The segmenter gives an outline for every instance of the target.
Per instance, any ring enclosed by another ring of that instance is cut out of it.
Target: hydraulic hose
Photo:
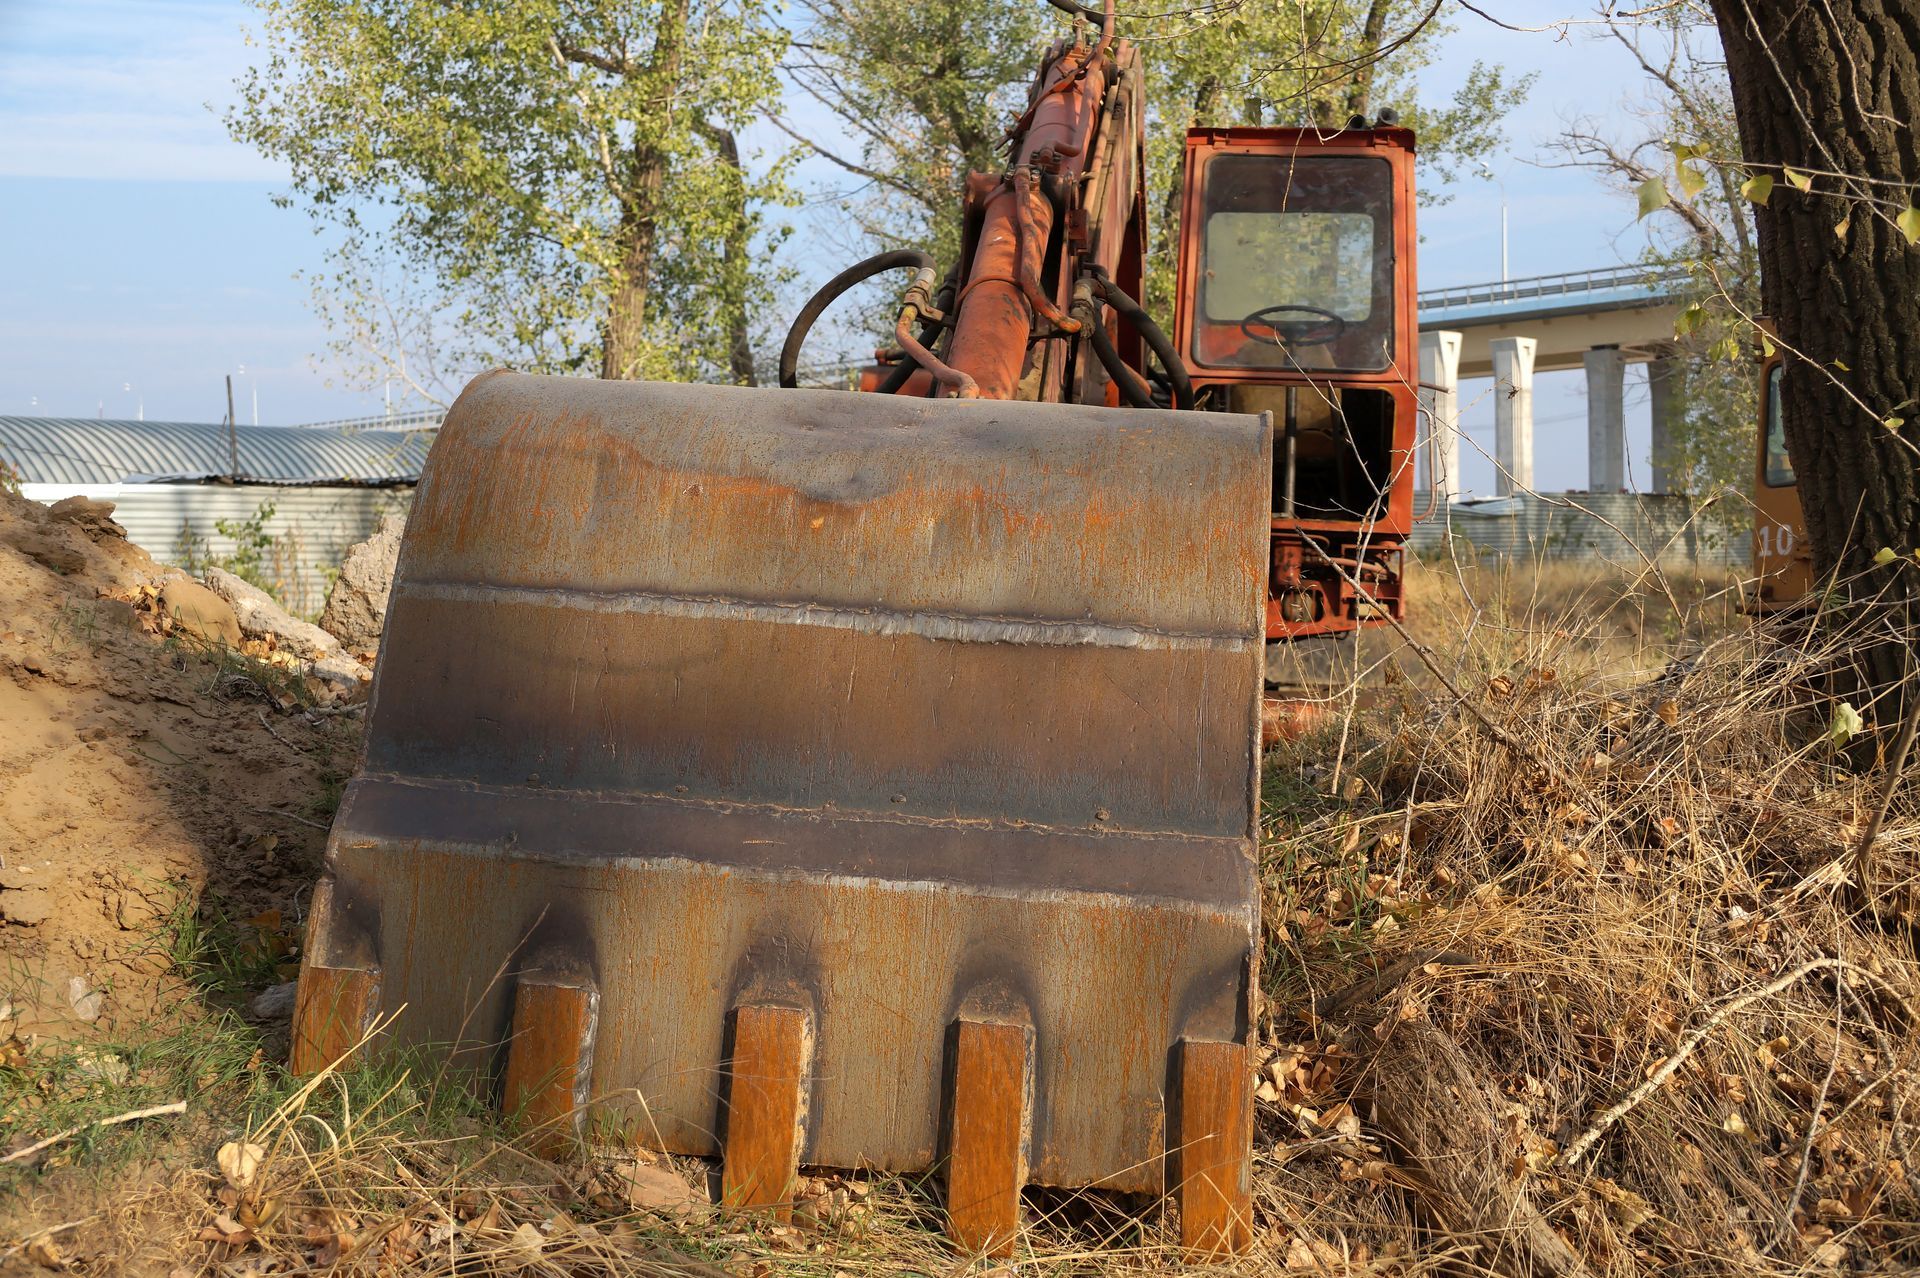
[[[785,339],[779,361],[778,384],[783,388],[796,389],[799,354],[808,332],[824,311],[843,294],[858,284],[885,271],[906,267],[930,271],[935,264],[931,255],[917,250],[894,250],[873,256],[841,272],[818,290],[801,309]]]
[[[922,367],[913,357],[898,362],[877,387],[875,394],[898,394],[913,374]],[[951,268],[934,299],[934,306],[944,314],[950,314],[954,303],[955,271]],[[934,321],[922,320],[920,339],[921,343],[932,343],[942,325]]]
[[[1134,325],[1160,360],[1167,374],[1171,387],[1174,407],[1185,410],[1194,408],[1194,395],[1188,370],[1164,332],[1138,304],[1112,281],[1103,267],[1095,265],[1087,268],[1087,273],[1093,277],[1096,292]]]
[[[1082,277],[1074,291],[1073,314],[1082,322],[1082,330],[1088,334],[1097,358],[1128,405],[1137,408],[1156,408],[1151,397],[1151,391],[1121,359],[1109,336],[1098,303],[1093,299],[1091,278]]]

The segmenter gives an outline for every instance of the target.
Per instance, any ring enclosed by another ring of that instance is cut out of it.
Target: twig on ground
[[[100,1212],[91,1215],[40,1228],[20,1236],[16,1242],[0,1253],[0,1260],[8,1259],[24,1250],[35,1241],[52,1237],[100,1218]]]
[[[1871,978],[1871,974],[1842,959],[1822,958],[1808,961],[1762,986],[1727,1000],[1698,1027],[1686,1035],[1677,1049],[1634,1090],[1604,1113],[1566,1149],[1559,1162],[1568,1167],[1577,1163],[1607,1130],[1656,1091],[1675,1073],[1717,1027],[1746,1007],[1781,992],[1814,972],[1824,970],[1843,970]],[[1893,998],[1891,991],[1882,988],[1882,992]]]
[[[325,823],[315,821],[278,808],[256,807],[250,805],[249,810],[265,815],[279,816],[322,831],[328,831],[331,827]]]
[[[1472,956],[1455,951],[1425,950],[1416,952],[1388,965],[1373,975],[1362,979],[1333,994],[1318,1011],[1319,1018],[1326,1020],[1341,1020],[1357,1007],[1377,1002],[1395,990],[1417,970],[1432,965],[1455,967],[1473,966],[1477,961]]]
[[[1793,1227],[1793,1217],[1805,1192],[1812,1165],[1812,1155],[1817,1136],[1823,1128],[1820,1117],[1839,1067],[1841,1048],[1844,1038],[1845,975],[1843,970],[1837,972],[1834,1024],[1834,1046],[1829,1058],[1826,1071],[1810,1113],[1807,1130],[1800,1155],[1793,1189],[1783,1203],[1776,1221],[1775,1231],[1765,1250],[1771,1252],[1779,1247]]]
[[[183,1099],[171,1103],[134,1110],[61,1131],[23,1148],[0,1157],[0,1165],[24,1160],[54,1145],[62,1142],[84,1131],[118,1125],[151,1117],[184,1113],[188,1103]]]
[[[277,740],[297,753],[304,754],[307,752],[303,748],[295,745],[280,734],[273,727],[265,714],[264,709],[257,712],[262,726]]]

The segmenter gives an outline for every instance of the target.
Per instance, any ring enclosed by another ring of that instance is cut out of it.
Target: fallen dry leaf
[[[215,1217],[214,1221],[200,1232],[198,1240],[217,1243],[239,1248],[253,1240],[253,1230],[241,1225],[226,1213],[222,1212]]]
[[[511,1237],[511,1244],[522,1262],[530,1264],[539,1261],[546,1240],[537,1227],[529,1223],[523,1223],[516,1228]]]
[[[683,1215],[705,1203],[705,1197],[676,1172],[665,1166],[647,1166],[631,1160],[622,1160],[615,1168],[623,1194],[630,1207],[670,1215]]]
[[[262,1146],[245,1142],[229,1142],[220,1147],[216,1156],[217,1165],[229,1185],[238,1190],[245,1190],[251,1186],[257,1174],[259,1166],[266,1152]]]

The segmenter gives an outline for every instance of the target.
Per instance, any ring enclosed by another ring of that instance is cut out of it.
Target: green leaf
[[[1641,183],[1637,189],[1639,212],[1638,216],[1643,219],[1647,216],[1669,205],[1671,201],[1664,179],[1656,175]]]
[[[1858,711],[1849,702],[1841,702],[1834,710],[1827,737],[1834,745],[1844,745],[1852,736],[1864,731],[1864,722]]]
[[[1742,183],[1740,189],[1741,195],[1756,204],[1764,206],[1768,203],[1774,183],[1773,177],[1766,174],[1755,174]]]
[[[1669,148],[1674,156],[1677,165],[1693,159],[1700,158],[1706,155],[1708,151],[1707,145],[1703,143],[1690,144],[1677,142],[1669,140]]]
[[[1707,182],[1706,175],[1696,168],[1682,163],[1676,168],[1680,190],[1686,198],[1692,199],[1705,189]]]
[[[1777,348],[1764,328],[1756,328],[1763,359],[1770,359],[1775,355]]]
[[[1695,332],[1707,318],[1704,307],[1698,303],[1692,303],[1676,317],[1674,328],[1675,338],[1683,338]]]
[[[1910,206],[1896,217],[1895,223],[1910,245],[1920,244],[1920,208]]]
[[[1905,423],[1905,418],[1895,415],[1890,415],[1882,420],[1882,425],[1891,431],[1897,432]]]
[[[1872,561],[1874,565],[1882,567],[1895,562],[1900,557],[1889,547],[1882,547],[1876,553]]]
[[[1810,191],[1812,180],[1811,176],[1790,167],[1783,167],[1783,175],[1790,184],[1803,193]]]
[[[1850,366],[1840,359],[1835,359],[1829,362],[1831,366],[1845,372],[1851,372]]]

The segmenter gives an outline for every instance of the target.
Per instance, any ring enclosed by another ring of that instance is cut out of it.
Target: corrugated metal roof
[[[225,424],[0,416],[0,458],[29,483],[111,484],[139,479],[199,480],[230,475],[228,428]],[[434,434],[430,431],[264,427],[236,426],[238,477],[242,482],[303,485],[415,483]]]

